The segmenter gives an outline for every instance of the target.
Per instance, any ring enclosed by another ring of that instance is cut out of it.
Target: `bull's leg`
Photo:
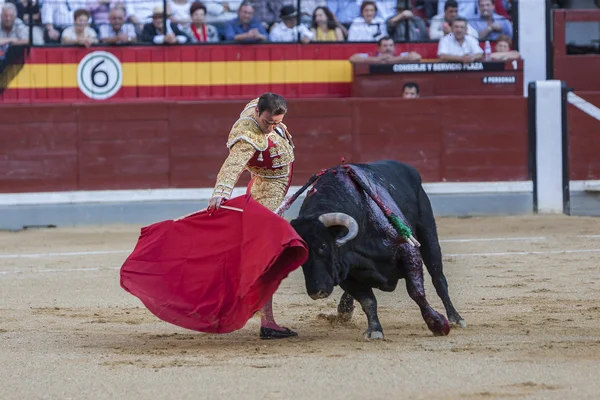
[[[363,335],[366,340],[374,339],[383,339],[384,337],[382,328],[377,315],[377,301],[371,288],[363,286],[354,282],[347,280],[340,284],[341,288],[360,303],[363,311],[365,312],[368,322],[368,327]]]
[[[344,292],[341,297],[337,308],[338,312],[338,319],[343,322],[351,321],[354,309],[354,299],[351,295],[346,292]]]
[[[433,286],[444,305],[449,321],[462,327],[466,327],[466,322],[459,314],[454,307],[450,299],[447,280],[443,272],[442,255],[437,233],[435,221],[430,204],[423,192],[419,200],[421,220],[416,229],[417,237],[421,244],[421,253],[423,261],[431,277]]]
[[[450,326],[446,317],[434,310],[428,303],[425,295],[423,275],[422,260],[419,254],[411,248],[406,256],[401,261],[405,274],[406,285],[409,296],[416,302],[420,309],[424,320],[431,331],[437,336],[447,335],[450,331]]]

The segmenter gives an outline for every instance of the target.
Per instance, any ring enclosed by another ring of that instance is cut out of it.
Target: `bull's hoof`
[[[375,340],[382,340],[384,339],[384,335],[383,332],[379,331],[370,331],[368,330],[364,332],[363,337],[366,341]]]
[[[437,315],[430,319],[427,319],[426,321],[429,328],[435,336],[447,336],[450,332],[450,325],[447,319],[442,315],[438,313]]]
[[[467,324],[465,320],[463,319],[461,319],[457,321],[450,321],[453,325],[458,326],[462,328],[466,328],[467,326]]]

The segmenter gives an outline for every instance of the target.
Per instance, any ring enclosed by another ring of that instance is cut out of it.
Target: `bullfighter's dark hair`
[[[415,88],[418,95],[420,92],[419,86],[416,83],[412,82],[406,82],[403,86],[402,91],[403,91],[407,88]]]
[[[286,114],[288,110],[287,103],[283,97],[277,94],[271,92],[267,92],[260,96],[259,100],[257,105],[259,114],[265,111],[267,111],[274,115],[279,115]]]

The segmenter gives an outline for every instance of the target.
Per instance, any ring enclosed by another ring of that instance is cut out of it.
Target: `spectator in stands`
[[[42,22],[45,28],[45,35],[44,39],[46,43],[60,43],[60,39],[62,31],[73,24],[74,18],[74,11],[78,9],[87,9],[87,0],[46,0],[41,4]]]
[[[92,20],[92,25],[95,29],[99,29],[100,26],[104,24],[108,24],[109,22],[110,5],[112,0],[90,0],[87,5],[87,8],[90,12]]]
[[[493,60],[507,60],[520,59],[520,53],[515,50],[511,50],[512,42],[511,38],[506,35],[500,35],[496,42],[495,51],[491,55]]]
[[[438,40],[451,32],[451,27],[450,27],[452,20],[458,16],[458,4],[456,0],[446,0],[444,12],[445,13],[436,15],[431,19],[429,30],[429,37],[433,40]],[[467,34],[477,38],[479,37],[479,33],[467,22]]]
[[[91,14],[87,9],[77,9],[74,13],[74,25],[64,29],[61,36],[61,43],[67,45],[81,45],[87,47],[98,43],[98,39],[96,31],[89,26]]]
[[[421,56],[415,52],[397,52],[394,40],[388,36],[386,36],[378,40],[378,51],[369,53],[357,53],[351,56],[349,60],[351,63],[386,64],[418,62],[421,60]]]
[[[504,34],[512,38],[513,30],[511,22],[506,18],[495,13],[494,8],[493,0],[478,0],[478,3],[480,12],[480,16],[472,21],[473,27],[478,31],[480,40],[488,40],[492,41],[497,39],[500,34]]]
[[[477,17],[477,0],[457,0],[458,6],[458,15],[464,18],[468,21]],[[444,12],[446,0],[438,0],[437,5],[438,3],[438,9],[437,14],[441,14]]]
[[[208,42],[212,43],[221,41],[220,40],[219,34],[215,26],[205,23],[205,19],[207,10],[206,6],[201,2],[197,1],[191,4],[189,12],[191,17],[191,24],[183,31],[190,39],[190,43],[204,43]]]
[[[122,44],[133,43],[137,41],[137,39],[134,25],[130,23],[125,23],[125,10],[121,7],[117,7],[110,10],[108,18],[109,23],[100,25],[99,30],[99,34],[101,42],[107,44]]]
[[[126,17],[129,23],[130,22],[135,26],[137,35],[140,35],[145,24],[151,24],[153,20],[152,15],[153,10],[157,7],[163,8],[163,0],[123,0],[126,10]]]
[[[0,45],[10,44],[15,45],[27,45],[29,42],[29,29],[23,22],[21,19],[17,18],[17,9],[15,5],[11,3],[3,3],[0,20]]]
[[[403,93],[402,97],[406,99],[419,98],[420,96],[420,91],[419,87],[416,83],[412,82],[408,82],[403,85]]]
[[[458,17],[453,20],[451,26],[452,30],[451,34],[446,35],[440,39],[438,46],[438,57],[442,60],[449,61],[468,62],[472,62],[483,58],[483,51],[478,40],[471,36],[466,34],[467,26],[467,20],[462,17]]]
[[[179,28],[176,24],[172,23],[169,19],[171,15],[168,9],[167,14],[167,22],[166,32],[163,16],[164,12],[162,6],[155,7],[151,16],[153,21],[144,25],[141,36],[141,41],[157,44],[182,44],[187,42],[188,38]]]
[[[235,18],[236,18],[236,13],[239,13],[239,8],[241,7],[242,1],[240,0],[208,0],[205,4],[207,8],[206,22],[210,24],[220,25],[228,22]]]
[[[326,7],[326,0],[300,0],[300,23],[304,24],[308,26],[311,26],[314,13],[318,7]],[[295,5],[296,1],[293,0]]]
[[[190,8],[193,0],[168,0],[168,9],[171,11],[172,15],[170,19],[173,23],[178,25],[180,29],[184,30],[189,27],[191,19]]]
[[[17,18],[21,19],[25,25],[29,25],[30,22],[29,19],[28,0],[11,0],[16,7],[17,11]],[[31,8],[31,12],[33,15],[33,21],[35,27],[41,25],[41,14],[40,10],[41,6],[38,0],[32,0]],[[4,1],[7,2],[12,2],[10,1]]]
[[[298,25],[298,14],[295,7],[291,5],[288,5],[281,8],[281,17],[282,21],[275,24],[271,29],[269,37],[271,42],[297,42],[299,38],[302,43],[308,43],[313,39],[314,35],[304,24]]]
[[[44,29],[42,28],[41,17],[41,12],[40,10],[41,6],[38,0],[32,0],[31,9],[33,25],[32,32],[33,40],[32,38],[33,45],[44,45]],[[28,0],[12,0],[12,4],[16,5],[17,13],[17,17],[27,26],[28,32],[30,23],[29,19]]]
[[[377,12],[377,7],[375,2],[370,0],[364,0],[361,6],[361,16],[355,19],[350,26],[348,33],[348,41],[363,42],[373,42],[377,41],[383,37],[388,35],[386,25],[383,18],[376,16]]]
[[[427,27],[423,19],[413,14],[411,10],[412,6],[404,0],[397,0],[396,13],[397,14],[387,20],[387,30],[389,34],[396,42],[407,41],[426,41],[429,39],[429,35]]]
[[[267,33],[262,23],[259,21],[253,19],[254,11],[253,7],[249,2],[245,2],[238,8],[238,17],[228,22],[225,32],[225,39],[228,41],[233,41],[247,43],[254,43],[267,41]]]
[[[354,20],[360,17],[361,13],[361,8],[357,2],[357,0],[327,0],[326,2],[327,6],[331,11],[338,21],[348,27],[349,27]]]
[[[312,26],[310,29],[314,36],[314,41],[324,41],[328,42],[333,41],[344,41],[344,35],[341,24],[336,19],[328,7],[317,7],[314,12],[312,18]]]
[[[278,22],[281,11],[281,8],[285,5],[289,5],[295,2],[297,0],[248,0],[253,7],[254,11],[254,15],[255,19],[262,22],[263,26],[267,29],[273,25],[274,23]]]

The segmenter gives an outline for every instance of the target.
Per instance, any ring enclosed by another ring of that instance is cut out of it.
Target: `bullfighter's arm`
[[[256,150],[254,146],[245,140],[241,140],[231,146],[229,154],[221,168],[217,176],[217,180],[212,197],[222,197],[229,199],[231,196],[233,189],[245,167],[248,162],[253,156]]]

